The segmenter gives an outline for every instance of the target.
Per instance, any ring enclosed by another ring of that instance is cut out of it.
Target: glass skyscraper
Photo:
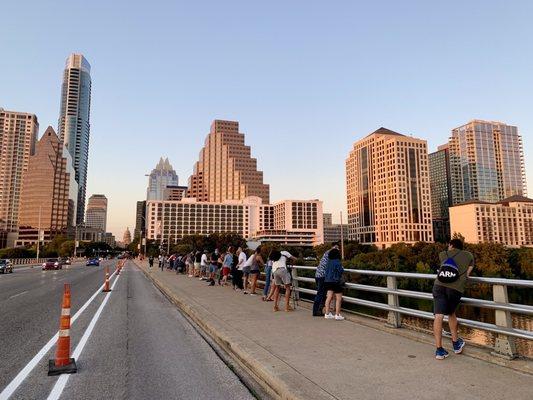
[[[453,130],[449,142],[450,169],[452,186],[452,203],[457,204],[471,200],[496,202],[515,195],[527,196],[523,149],[521,137],[518,133],[517,127],[498,122],[475,120]]]
[[[149,176],[149,181],[147,191],[147,200],[165,200],[165,192],[168,186],[178,186],[178,177],[167,157],[166,159],[160,158],[160,160],[156,167],[152,171]]]
[[[58,123],[59,135],[72,157],[76,180],[79,186],[77,207],[76,224],[83,223],[85,207],[90,131],[91,78],[90,73],[90,65],[82,54],[72,54],[67,58],[63,78],[62,91],[60,109],[60,115]]]

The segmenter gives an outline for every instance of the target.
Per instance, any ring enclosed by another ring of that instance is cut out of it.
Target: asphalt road
[[[253,399],[251,394],[180,313],[147,279],[133,263],[127,263],[119,277],[112,280],[115,285],[81,353],[77,359],[78,373],[69,376],[58,398],[69,399]],[[97,290],[103,281],[103,267],[89,267],[74,265],[69,270],[55,271],[24,270],[0,277],[0,308],[2,315],[0,326],[0,338],[10,338],[9,343],[3,340],[0,346],[0,392],[57,331],[58,327],[63,282],[71,282],[72,300],[72,316]],[[40,361],[10,398],[15,399],[46,399],[53,390],[57,393],[58,377],[47,377],[47,360],[54,357],[55,345]],[[100,292],[71,327],[71,347],[73,352],[106,296]],[[110,271],[116,263],[109,261]]]

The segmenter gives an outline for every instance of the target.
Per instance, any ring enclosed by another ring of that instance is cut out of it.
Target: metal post
[[[344,260],[344,240],[343,223],[342,212],[340,212],[340,224],[341,242],[341,259]]]
[[[292,289],[294,293],[294,297],[295,301],[298,301],[299,299],[299,290],[298,292],[299,283],[297,279],[298,277],[297,268],[293,267],[291,272],[292,278]]]
[[[401,313],[393,311],[388,311],[387,325],[388,325],[394,328],[401,328]],[[388,294],[388,306],[399,307],[399,296],[396,294]],[[396,277],[392,276],[387,276],[387,288],[393,290],[397,290],[397,281]]]
[[[517,356],[515,341],[513,337],[502,334],[497,334],[494,347],[492,354],[503,358],[512,359]],[[510,311],[499,310],[495,310],[495,325],[507,328],[512,328],[512,320]],[[493,299],[495,302],[509,304],[507,287],[506,285],[493,285]]]
[[[40,250],[41,232],[41,216],[42,206],[39,206],[39,210],[38,227],[38,236],[37,240],[36,257],[36,263],[38,263],[39,256]]]

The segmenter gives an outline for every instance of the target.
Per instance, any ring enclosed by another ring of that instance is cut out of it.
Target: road
[[[16,376],[57,332],[58,327],[63,283],[71,283],[73,316],[97,291],[98,293],[71,326],[71,351],[82,350],[77,358],[78,374],[59,377],[47,377],[47,360],[54,357],[55,345],[48,351],[15,390],[9,399],[148,399],[254,399],[249,391],[180,313],[147,279],[133,263],[127,263],[121,274],[112,278],[113,290],[109,295],[98,292],[103,282],[104,266],[108,266],[111,272],[115,267],[115,261],[106,261],[99,267],[88,267],[78,264],[61,271],[24,270],[0,277],[0,307],[2,314],[0,329],[0,388],[2,400],[7,386],[20,381]],[[79,341],[85,333],[87,342]]]

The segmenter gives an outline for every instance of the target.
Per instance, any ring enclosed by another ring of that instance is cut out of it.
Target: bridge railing
[[[533,280],[475,277],[470,277],[469,282],[487,284],[492,287],[493,300],[485,300],[465,297],[461,299],[462,304],[495,310],[495,324],[487,323],[470,319],[458,318],[459,322],[465,326],[495,333],[496,337],[493,351],[494,355],[510,358],[517,357],[515,338],[533,340],[533,332],[513,327],[510,313],[529,315],[533,315],[533,306],[513,303],[509,303],[508,292],[508,287],[514,287],[533,288]],[[364,306],[388,312],[387,322],[391,327],[400,328],[402,315],[407,315],[432,320],[435,316],[430,312],[400,306],[399,297],[429,300],[433,300],[432,293],[410,290],[398,289],[398,278],[436,280],[436,275],[432,274],[350,269],[344,269],[345,273],[366,276],[378,276],[386,278],[386,286],[376,286],[354,283],[346,283],[346,288],[369,292],[387,294],[387,304],[343,295],[343,302]],[[298,293],[316,294],[316,290],[300,287],[299,282],[315,284],[315,278],[301,276],[297,271],[315,271],[317,267],[301,266],[293,266],[292,268],[294,290]]]

